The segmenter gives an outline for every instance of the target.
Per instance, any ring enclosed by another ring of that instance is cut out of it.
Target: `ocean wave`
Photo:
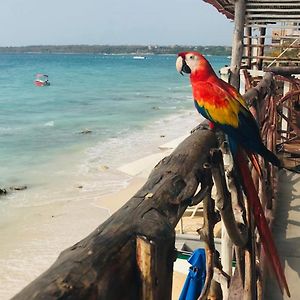
[[[0,127],[0,133],[6,133],[16,130],[14,128],[10,127]]]
[[[52,119],[51,121],[44,123],[43,126],[48,127],[53,127],[54,126],[54,122]]]

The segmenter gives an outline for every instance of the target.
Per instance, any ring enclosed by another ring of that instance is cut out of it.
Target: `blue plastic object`
[[[180,295],[179,300],[197,300],[201,293],[202,289],[204,285],[206,274],[206,265],[205,250],[201,248],[194,250],[188,261],[191,265],[190,269],[183,287],[182,291]]]

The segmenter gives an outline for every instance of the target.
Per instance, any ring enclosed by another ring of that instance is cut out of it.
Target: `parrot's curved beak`
[[[176,68],[178,72],[182,75],[184,75],[183,73],[191,74],[189,73],[191,73],[191,69],[190,68],[186,63],[185,59],[181,56],[178,56],[177,60],[176,61]]]

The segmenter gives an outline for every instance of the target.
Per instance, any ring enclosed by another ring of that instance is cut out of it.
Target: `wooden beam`
[[[287,46],[281,45],[275,45],[267,44],[263,45],[254,44],[250,45],[246,45],[243,47],[248,47],[246,46],[253,48],[273,48],[290,49],[300,49],[300,45],[290,45],[292,46],[285,45]]]
[[[251,4],[260,5],[260,3],[271,3],[269,4],[278,3],[282,3],[283,5],[287,3],[298,3],[299,5],[299,0],[290,0],[286,1],[282,0],[258,0],[260,1],[252,0],[248,0],[247,3],[247,4]]]
[[[295,29],[299,30],[300,28],[300,26],[298,25],[284,25],[277,23],[277,20],[247,20],[245,26],[245,27],[249,27],[256,28],[265,27],[266,29],[267,25],[269,29],[273,29],[277,28],[282,29]],[[295,22],[299,22],[299,19],[295,21]],[[262,24],[259,24],[260,23]]]
[[[265,42],[265,38],[261,37],[262,36],[266,34],[266,28],[261,28],[259,29],[260,33],[260,37],[258,39],[258,44],[261,46],[263,46]],[[263,60],[264,59],[260,58],[257,61],[257,66],[258,70],[262,70]],[[258,47],[258,56],[264,56],[264,47],[260,47],[259,49]]]
[[[285,61],[296,62],[300,62],[300,58],[294,58],[284,57],[280,57],[264,56],[251,56],[250,58],[252,58],[268,60]],[[242,58],[249,58],[249,57],[242,56],[244,57]]]
[[[285,2],[276,2],[272,1],[272,3],[268,2],[264,2],[254,3],[247,2],[246,6],[247,10],[250,9],[255,9],[259,7],[273,9],[271,8],[278,9],[278,7],[290,8],[299,7],[300,9],[300,5],[298,0],[297,1],[297,2],[292,3],[294,2],[289,3]]]
[[[279,35],[275,37],[279,39],[281,38],[288,39],[296,39],[300,37],[298,36],[287,36]],[[259,37],[256,35],[247,35],[247,34],[243,37],[246,38],[255,38],[255,39]],[[271,35],[265,35],[260,37],[269,38],[273,38],[273,36]]]
[[[230,68],[231,73],[229,82],[237,89],[239,90],[240,82],[240,69],[243,53],[243,38],[244,34],[245,12],[245,0],[237,0],[235,3],[235,12],[233,37],[231,65]]]
[[[284,16],[286,12],[287,13],[291,15],[288,17],[296,15],[300,13],[300,5],[294,8],[287,8],[280,6],[276,8],[276,7],[272,5],[267,8],[262,7],[250,8],[247,7],[247,15],[252,15],[250,14],[257,15],[268,15],[275,16],[277,15]]]
[[[285,76],[289,76],[293,74],[300,74],[300,66],[284,66],[280,67],[274,67],[264,68],[265,73],[266,72],[270,72],[281,75]]]
[[[244,47],[246,47],[245,52],[245,56],[250,57],[247,60],[246,65],[247,63],[248,68],[251,68],[251,60],[250,56],[252,56],[252,48],[250,47],[254,46],[252,44],[252,39],[250,37],[252,33],[252,28],[250,27],[246,28],[245,29],[245,35],[247,35],[247,37],[244,36],[246,44]]]

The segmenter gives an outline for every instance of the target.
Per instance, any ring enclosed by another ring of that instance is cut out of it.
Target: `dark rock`
[[[7,194],[7,190],[4,188],[0,188],[0,195],[6,195]]]
[[[11,185],[10,190],[18,190],[18,191],[27,189],[27,186],[25,185],[21,185],[23,186],[12,186]]]
[[[83,134],[88,134],[92,133],[92,130],[86,129],[85,129],[80,132],[78,133]]]

